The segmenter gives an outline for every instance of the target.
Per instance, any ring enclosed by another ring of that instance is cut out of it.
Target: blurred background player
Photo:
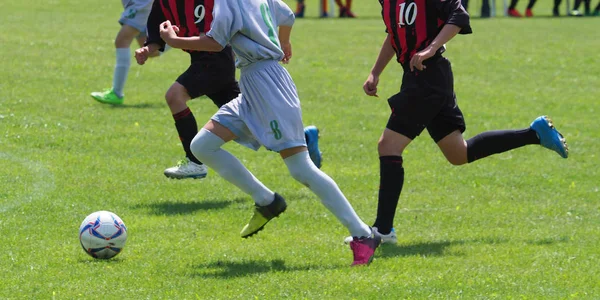
[[[591,0],[575,0],[574,4],[573,9],[570,13],[571,16],[588,16],[592,15],[591,10]],[[579,7],[583,1],[584,7],[584,11],[583,13],[579,11]]]
[[[517,5],[519,0],[511,0],[509,7],[507,12],[508,16],[515,17],[522,17],[522,15],[516,8]],[[529,0],[525,13],[526,18],[527,17],[533,17],[533,14],[532,9],[534,6],[537,0]]]
[[[121,27],[115,39],[116,57],[116,62],[113,77],[113,83],[111,88],[102,92],[92,92],[91,95],[94,99],[100,102],[110,104],[122,104],[124,101],[124,88],[127,78],[131,62],[130,47],[133,40],[136,39],[141,48],[144,44],[146,37],[145,38],[146,23],[151,10],[153,0],[121,0],[124,10],[119,21]],[[156,51],[152,56],[159,55]]]
[[[491,14],[490,0],[483,0],[482,2],[480,18],[488,18],[492,15]],[[461,2],[464,8],[468,11],[469,0],[462,0]]]
[[[288,63],[292,57],[290,38],[294,17],[292,10],[282,0],[215,0],[214,17],[210,30],[205,37],[178,37],[175,32],[179,29],[168,21],[161,24],[161,37],[174,48],[192,49],[206,51],[220,51],[230,43],[237,57],[236,65],[240,70],[240,96],[221,107],[197,134],[191,145],[194,155],[203,161],[228,181],[253,198],[255,205],[253,216],[240,233],[244,239],[260,231],[270,220],[284,212],[287,206],[284,198],[268,188],[253,175],[237,158],[221,147],[232,139],[256,151],[262,146],[279,153],[288,170],[293,178],[310,189],[350,232],[354,239],[350,244],[354,256],[353,265],[370,264],[380,239],[358,216],[333,179],[318,169],[310,159],[303,131],[301,106],[293,79],[279,62]]]
[[[350,18],[354,18],[356,17],[351,10],[352,0],[346,0],[346,4],[344,5],[341,0],[334,0],[339,9],[339,17],[342,18],[346,17]],[[320,17],[329,17],[329,8],[328,10],[329,4],[327,3],[331,0],[318,0],[320,5]],[[297,8],[295,14],[296,18],[303,18],[305,11],[305,0],[297,0]]]

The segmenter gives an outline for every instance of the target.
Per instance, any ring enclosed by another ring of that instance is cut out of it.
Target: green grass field
[[[448,44],[447,56],[453,63],[457,95],[468,124],[466,138],[491,129],[525,128],[537,116],[548,113],[569,141],[571,158],[565,160],[538,146],[525,147],[458,168],[448,164],[426,133],[414,141],[404,155],[406,180],[395,223],[400,243],[381,246],[369,267],[349,268],[353,254],[342,242],[347,232],[308,189],[291,179],[278,155],[264,150],[254,152],[233,143],[226,145],[261,181],[287,198],[289,210],[252,239],[242,240],[238,233],[251,215],[253,200],[212,172],[203,180],[172,181],[161,173],[184,156],[163,93],[187,66],[189,57],[181,51],[171,51],[143,66],[132,65],[126,89],[126,104],[118,108],[94,102],[88,93],[111,86],[114,57],[113,43],[121,8],[119,1],[53,0],[44,2],[1,1],[0,10],[4,33],[0,34],[0,223],[0,299],[207,299],[211,298],[268,299],[291,298],[320,299],[399,299],[403,298],[600,299],[600,196],[598,102],[600,75],[598,26],[600,18],[550,18],[551,3],[538,2],[535,19],[472,19],[473,35],[459,36]],[[305,123],[320,127],[325,172],[335,179],[366,223],[374,220],[379,177],[376,143],[389,115],[386,99],[398,91],[402,72],[398,64],[391,64],[381,78],[379,98],[366,97],[361,89],[385,36],[377,1],[354,1],[358,19],[316,19],[317,4],[309,1],[308,17],[297,21],[293,34],[294,57],[288,68],[295,80],[302,102]],[[119,215],[129,228],[129,238],[123,253],[110,261],[96,261],[83,252],[77,239],[79,224],[89,213],[107,209]],[[211,101],[203,97],[189,103],[201,125],[216,111]]]

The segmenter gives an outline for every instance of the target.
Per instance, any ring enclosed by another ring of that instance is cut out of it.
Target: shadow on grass
[[[120,263],[125,260],[118,256],[108,259],[99,259],[93,258],[90,256],[86,257],[88,258],[81,258],[77,261],[80,263],[96,265],[103,264],[120,264]]]
[[[280,272],[301,271],[314,270],[335,269],[339,266],[305,265],[307,266],[286,266],[284,261],[280,259],[260,261],[256,260],[236,261],[220,261],[192,266],[197,270],[193,275],[194,276],[213,278],[228,279],[236,277],[241,277],[271,272]]]
[[[508,240],[503,238],[481,238],[483,239],[467,240],[445,241],[437,241],[427,242],[405,245],[384,244],[379,248],[381,252],[380,257],[416,256],[442,256],[459,255],[459,253],[451,253],[446,250],[446,248],[457,245],[472,244],[500,244],[508,242]]]
[[[100,103],[102,104],[109,107],[111,109],[150,109],[161,108],[161,109],[165,107],[164,102],[160,102],[156,101],[158,102],[146,103],[129,104],[125,103],[116,105],[114,104],[110,104]]]
[[[253,202],[247,198],[238,198],[231,200],[210,200],[204,201],[182,202],[176,202],[172,201],[146,204],[141,204],[134,206],[134,208],[148,210],[150,213],[158,215],[176,215],[191,214],[197,211],[206,211],[210,210],[223,209],[233,204],[248,202],[250,206]]]
[[[570,241],[570,237],[566,236],[560,236],[562,237],[546,238],[538,240],[527,240],[526,243],[533,245],[543,246],[548,245],[552,245],[560,243],[565,243]]]

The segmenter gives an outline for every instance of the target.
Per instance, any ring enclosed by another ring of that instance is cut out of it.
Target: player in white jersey
[[[116,63],[113,76],[113,83],[111,88],[101,92],[94,92],[90,94],[94,99],[100,102],[115,105],[122,104],[124,100],[124,88],[131,62],[130,45],[135,38],[140,46],[143,47],[146,37],[145,33],[146,29],[146,24],[153,4],[153,0],[121,0],[124,10],[119,20],[121,27],[115,39],[116,55]],[[158,55],[157,53],[152,56]]]
[[[367,264],[372,260],[374,252],[380,243],[380,238],[360,219],[335,182],[312,163],[309,157],[304,136],[300,104],[294,82],[287,71],[278,62],[288,63],[292,56],[290,36],[295,14],[282,0],[215,0],[211,30],[203,37],[177,37],[178,28],[167,21],[161,24],[161,36],[171,47],[207,51],[218,51],[228,44],[232,46],[237,58],[236,66],[241,69],[240,82],[241,96],[222,106],[219,110],[196,136],[191,145],[193,154],[231,183],[253,197],[256,204],[254,214],[241,233],[242,237],[249,237],[261,230],[269,220],[281,214],[287,206],[283,197],[267,188],[243,166],[239,160],[220,147],[225,143],[234,140],[255,150],[262,146],[280,154],[293,178],[306,186],[318,196],[322,202],[348,229],[354,238],[350,245],[354,255],[353,265]]]

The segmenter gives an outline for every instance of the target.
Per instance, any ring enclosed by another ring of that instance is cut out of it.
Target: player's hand
[[[363,85],[363,89],[366,94],[370,96],[373,96],[378,97],[377,92],[377,87],[379,79],[379,77],[372,74],[369,74],[368,78],[367,79]]]
[[[177,33],[179,32],[179,28],[177,26],[170,24],[172,23],[168,20],[160,24],[159,30],[161,38],[168,44],[172,44],[171,43],[175,38],[177,38]]]
[[[416,69],[420,71],[421,71],[427,68],[423,64],[423,62],[437,53],[431,49],[433,48],[428,47],[423,50],[414,54],[409,64],[411,72],[412,72]]]
[[[149,57],[150,55],[150,51],[148,47],[149,46],[145,46],[136,50],[135,51],[135,56],[136,60],[139,65],[143,65]]]
[[[286,43],[288,44],[281,44],[282,49],[284,53],[284,56],[282,60],[281,59],[282,63],[287,64],[291,60],[292,56],[292,47],[291,43]]]

